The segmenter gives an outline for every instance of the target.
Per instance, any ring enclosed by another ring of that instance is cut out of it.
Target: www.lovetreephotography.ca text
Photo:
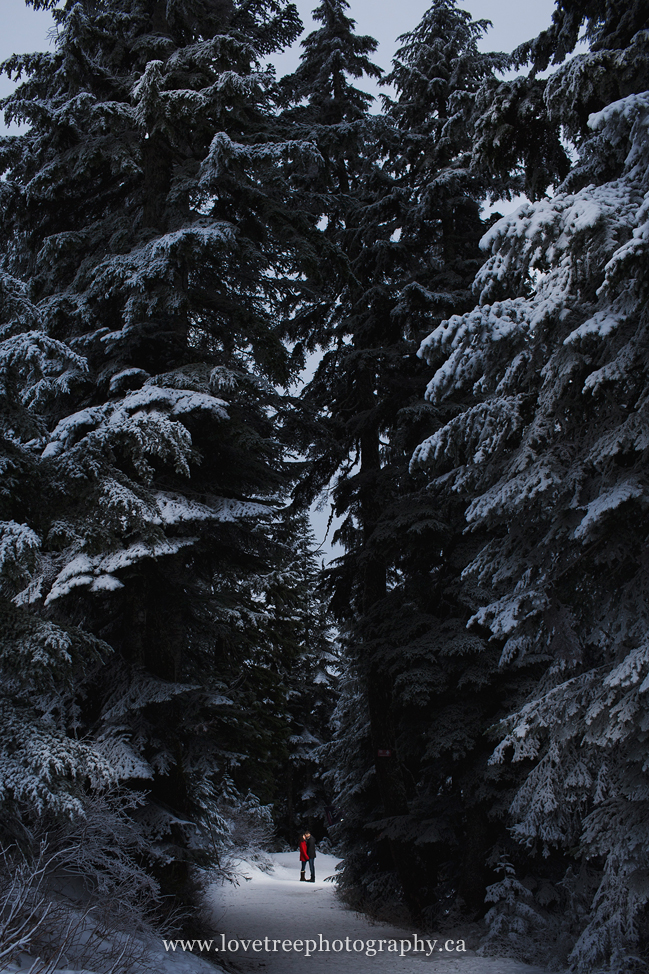
[[[375,956],[379,953],[393,953],[403,957],[410,953],[419,953],[429,957],[435,952],[466,952],[466,945],[464,940],[453,940],[423,939],[414,935],[408,939],[377,939],[367,940],[346,938],[329,940],[319,934],[317,939],[286,939],[282,940],[266,938],[253,940],[245,939],[227,938],[224,933],[216,940],[163,940],[166,952],[197,952],[234,953],[239,951],[261,953],[292,952],[303,953],[305,957],[324,952],[339,953],[343,952],[363,954],[369,957]]]

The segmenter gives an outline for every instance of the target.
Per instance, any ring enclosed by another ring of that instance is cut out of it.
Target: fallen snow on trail
[[[335,895],[335,885],[326,878],[335,876],[337,858],[320,853],[316,859],[317,880],[314,884],[299,882],[298,853],[272,854],[273,869],[267,874],[255,866],[244,864],[240,885],[213,886],[210,892],[210,929],[204,941],[173,941],[175,949],[161,938],[149,938],[139,944],[145,959],[144,967],[159,974],[216,974],[224,970],[246,974],[330,974],[499,974],[543,974],[542,970],[510,959],[483,958],[476,955],[470,934],[466,935],[466,951],[446,950],[450,935],[420,937],[425,949],[412,954],[414,931],[373,922],[366,917],[346,909]],[[28,974],[35,957],[22,956],[4,964],[0,960],[0,974]],[[71,967],[62,957],[55,974],[95,974],[92,968]],[[321,938],[331,949],[305,956],[305,941],[315,941],[318,946]],[[108,934],[106,955],[114,960],[120,955],[116,941],[113,951]],[[299,951],[281,949],[284,941],[302,941]],[[270,949],[254,950],[252,944],[265,941]],[[333,943],[344,944],[348,939],[349,949],[335,949]],[[452,942],[455,947],[463,934],[456,932]],[[390,941],[398,943],[397,951],[387,949]],[[400,945],[402,941],[410,944],[410,951]],[[229,950],[234,941],[238,942],[237,949]],[[436,939],[434,948],[425,945]]]
[[[335,885],[325,879],[335,875],[336,858],[330,855],[316,855],[316,884],[299,882],[298,853],[273,854],[274,868],[269,874],[249,865],[239,886],[214,886],[211,892],[211,932],[217,952],[212,953],[213,959],[218,959],[223,942],[239,941],[238,950],[225,952],[226,958],[245,974],[257,972],[261,974],[348,974],[433,974],[534,974],[541,970],[510,959],[478,957],[468,935],[466,941],[466,952],[445,951],[448,935],[438,937],[434,949],[414,954],[387,951],[387,941],[413,941],[414,931],[376,923],[345,908],[335,895]],[[305,949],[285,951],[280,946],[273,951],[273,941],[319,941],[321,935],[324,942],[329,941],[330,950],[305,955]],[[349,937],[350,951],[333,952],[332,941],[344,942]],[[266,939],[269,950],[253,951],[252,942]],[[377,954],[367,956],[368,943],[372,942]],[[353,942],[358,947],[363,940],[363,949],[354,951]],[[386,941],[382,950],[378,949],[378,940]],[[436,939],[427,934],[423,941]],[[455,934],[454,945],[462,934]]]

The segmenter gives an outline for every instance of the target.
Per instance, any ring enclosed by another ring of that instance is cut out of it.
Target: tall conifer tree
[[[314,448],[313,486],[321,487],[334,477],[334,503],[344,522],[339,532],[346,553],[330,574],[334,607],[344,621],[354,676],[346,681],[332,773],[343,796],[347,853],[344,884],[357,903],[373,888],[375,905],[397,876],[411,912],[419,915],[439,898],[444,870],[437,867],[453,858],[453,819],[463,815],[461,775],[454,782],[455,795],[436,800],[450,775],[444,764],[413,742],[422,736],[414,712],[426,723],[439,701],[432,684],[436,678],[448,704],[461,653],[481,653],[482,643],[461,637],[468,607],[448,599],[435,620],[435,603],[446,587],[439,574],[454,535],[452,510],[441,511],[409,478],[406,465],[416,440],[411,433],[436,426],[442,417],[422,402],[425,378],[414,352],[433,318],[470,306],[470,284],[479,265],[480,199],[486,187],[470,169],[471,121],[475,93],[505,58],[478,53],[477,41],[486,27],[446,0],[433,5],[415,32],[405,37],[390,77],[398,92],[382,118],[367,124],[363,160],[336,238],[351,265],[330,312],[332,341],[305,395],[305,406],[320,413],[321,431]],[[425,539],[426,553],[403,539],[407,537]],[[465,734],[448,724],[445,741]],[[444,644],[456,646],[440,663]],[[366,785],[359,794],[358,773]],[[476,724],[474,740],[485,728]],[[359,713],[366,720],[359,734]]]
[[[341,235],[352,217],[354,196],[367,160],[366,143],[373,126],[367,112],[373,101],[373,97],[351,83],[363,77],[380,78],[384,72],[369,59],[378,45],[372,37],[358,35],[354,32],[355,22],[345,14],[349,6],[347,0],[325,0],[313,10],[313,18],[323,25],[304,38],[300,65],[294,73],[280,80],[281,99],[285,109],[281,117],[288,138],[311,141],[318,148],[317,166],[295,168],[292,181],[313,217],[324,227],[319,246],[320,260],[312,263],[309,269],[311,289],[297,311],[288,333],[301,353],[326,348],[333,339],[330,309],[349,271],[349,263],[341,243]],[[297,427],[304,429],[309,417],[302,399]],[[305,440],[308,444],[312,433],[307,433]]]
[[[12,57],[3,69],[22,83],[4,103],[6,118],[30,127],[0,144],[3,265],[24,282],[50,342],[66,342],[78,367],[49,409],[31,452],[45,490],[27,525],[40,540],[30,586],[20,596],[32,615],[98,635],[114,650],[65,732],[91,734],[119,779],[146,785],[153,799],[149,817],[154,833],[175,832],[176,847],[187,845],[189,822],[210,816],[220,773],[271,748],[275,725],[261,706],[255,638],[262,634],[251,580],[267,563],[272,547],[269,508],[288,484],[274,420],[280,406],[273,384],[287,383],[291,367],[280,337],[281,308],[299,276],[301,221],[281,167],[304,148],[279,140],[270,94],[273,79],[261,60],[295,38],[300,26],[294,5],[283,2],[123,0],[37,3],[52,8],[58,34],[54,53]]]
[[[484,584],[486,594],[473,619],[503,646],[501,664],[505,672],[536,658],[543,672],[504,725],[496,760],[524,769],[523,781],[509,809],[521,847],[513,864],[535,879],[521,884],[511,873],[491,890],[494,943],[530,938],[533,927],[567,947],[573,970],[635,971],[648,957],[646,692],[648,688],[645,535],[647,361],[646,357],[647,83],[649,11],[646,4],[586,4],[567,0],[557,7],[550,29],[518,53],[539,68],[565,61],[585,27],[590,49],[567,60],[546,80],[545,103],[550,122],[571,134],[580,154],[570,174],[553,196],[521,207],[493,227],[482,243],[489,257],[476,282],[480,304],[467,314],[445,320],[422,345],[422,354],[437,366],[428,394],[434,404],[476,388],[481,396],[420,446],[413,462],[470,499],[466,514],[469,529],[486,535],[466,576]]]

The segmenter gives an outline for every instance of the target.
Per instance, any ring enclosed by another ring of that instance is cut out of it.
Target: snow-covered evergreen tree
[[[333,777],[343,796],[346,865],[342,882],[352,902],[374,908],[399,884],[411,912],[421,916],[434,902],[442,914],[450,889],[481,904],[486,882],[473,863],[480,850],[462,848],[458,826],[466,812],[467,766],[487,763],[466,757],[496,711],[486,688],[485,670],[496,669],[493,657],[470,673],[465,660],[482,656],[482,640],[467,638],[463,631],[472,603],[449,589],[467,552],[457,555],[458,511],[426,493],[408,474],[408,461],[418,438],[444,421],[444,414],[423,402],[425,375],[414,354],[432,319],[470,306],[470,285],[480,264],[480,203],[488,184],[471,169],[471,120],[476,93],[505,58],[478,52],[477,41],[486,27],[450,1],[439,0],[412,33],[404,36],[390,77],[397,94],[386,102],[386,114],[367,127],[360,175],[349,194],[345,220],[336,225],[335,237],[351,265],[328,316],[333,339],[305,395],[305,407],[319,412],[321,426],[313,438],[311,486],[324,488],[333,477],[336,512],[344,518],[339,534],[346,553],[330,574],[333,607],[341,619],[350,670],[344,683],[357,689],[344,695],[338,710]],[[466,707],[452,700],[464,666]],[[473,821],[465,827],[483,849],[483,824]],[[360,714],[364,714],[364,730],[349,741],[348,727],[359,729]]]
[[[501,646],[504,672],[527,660],[543,663],[543,676],[509,718],[494,760],[520,762],[527,773],[511,807],[515,834],[526,850],[529,869],[542,852],[554,860],[557,901],[570,916],[575,945],[570,959],[575,970],[627,971],[646,961],[648,916],[646,692],[648,687],[644,509],[646,494],[646,294],[649,95],[647,85],[649,10],[646,4],[563,2],[556,10],[551,28],[518,54],[533,58],[536,68],[564,61],[585,25],[590,50],[564,62],[546,81],[545,110],[576,141],[580,157],[554,196],[523,206],[496,224],[482,241],[489,258],[476,278],[477,308],[443,322],[422,345],[421,354],[437,365],[428,396],[434,404],[469,393],[468,405],[419,447],[412,461],[450,489],[471,499],[465,512],[469,530],[487,537],[464,576],[478,581],[487,595],[472,619]],[[578,911],[570,895],[575,854],[599,875],[596,893]]]
[[[292,184],[301,196],[303,205],[323,229],[313,261],[306,265],[309,285],[296,311],[288,333],[295,345],[295,354],[302,355],[328,347],[332,339],[331,307],[336,303],[342,280],[349,274],[349,263],[341,237],[353,217],[354,198],[366,160],[366,143],[373,127],[368,110],[374,98],[353,84],[356,79],[381,77],[383,71],[369,59],[378,45],[374,38],[355,34],[355,21],[347,16],[348,0],[324,0],[313,10],[313,18],[322,25],[302,41],[301,63],[294,73],[281,79],[279,89],[281,101],[285,108],[280,121],[288,138],[312,142],[318,148],[318,157],[310,167],[295,166],[291,175]],[[299,406],[296,427],[308,445],[313,432],[305,431],[309,416],[302,399]]]
[[[251,594],[272,553],[271,509],[288,482],[275,422],[281,403],[273,385],[288,382],[292,367],[281,340],[282,316],[299,284],[300,243],[314,221],[302,218],[282,168],[312,150],[279,139],[271,97],[273,74],[261,67],[261,60],[295,38],[300,26],[294,5],[274,0],[246,3],[203,0],[183,4],[149,0],[82,1],[53,7],[57,35],[54,53],[12,57],[3,69],[22,83],[4,103],[6,118],[29,126],[25,132],[0,143],[3,268],[24,282],[42,332],[43,355],[66,344],[68,358],[56,396],[49,401],[29,454],[43,497],[24,529],[13,488],[6,517],[18,526],[4,531],[7,568],[38,548],[29,584],[15,594],[35,625],[75,626],[92,646],[100,639],[114,650],[75,704],[77,734],[90,735],[115,776],[149,791],[150,805],[140,816],[180,880],[188,848],[201,844],[199,831],[217,805],[219,776],[258,757],[251,742],[272,742],[275,715],[266,715],[257,675],[264,667],[259,608]],[[30,395],[42,394],[33,380]]]
[[[383,71],[369,59],[376,49],[378,43],[371,37],[354,33],[355,23],[345,12],[349,7],[347,0],[324,0],[313,11],[313,19],[323,25],[303,39],[301,62],[295,73],[280,80],[284,100],[293,106],[288,115],[290,122],[317,144],[323,158],[321,203],[331,219],[333,196],[349,193],[362,158],[359,140],[367,123],[367,112],[373,100],[372,96],[354,86],[353,81],[364,77],[380,79]]]

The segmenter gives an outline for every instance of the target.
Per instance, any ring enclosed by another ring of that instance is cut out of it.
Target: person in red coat
[[[315,883],[315,869],[314,862],[316,855],[316,846],[315,839],[308,830],[304,835],[310,872],[310,879],[308,881]]]
[[[306,836],[304,833],[299,844],[300,860],[300,867],[301,871],[300,876],[300,881],[306,881],[305,872],[306,864],[309,859],[307,848]]]

